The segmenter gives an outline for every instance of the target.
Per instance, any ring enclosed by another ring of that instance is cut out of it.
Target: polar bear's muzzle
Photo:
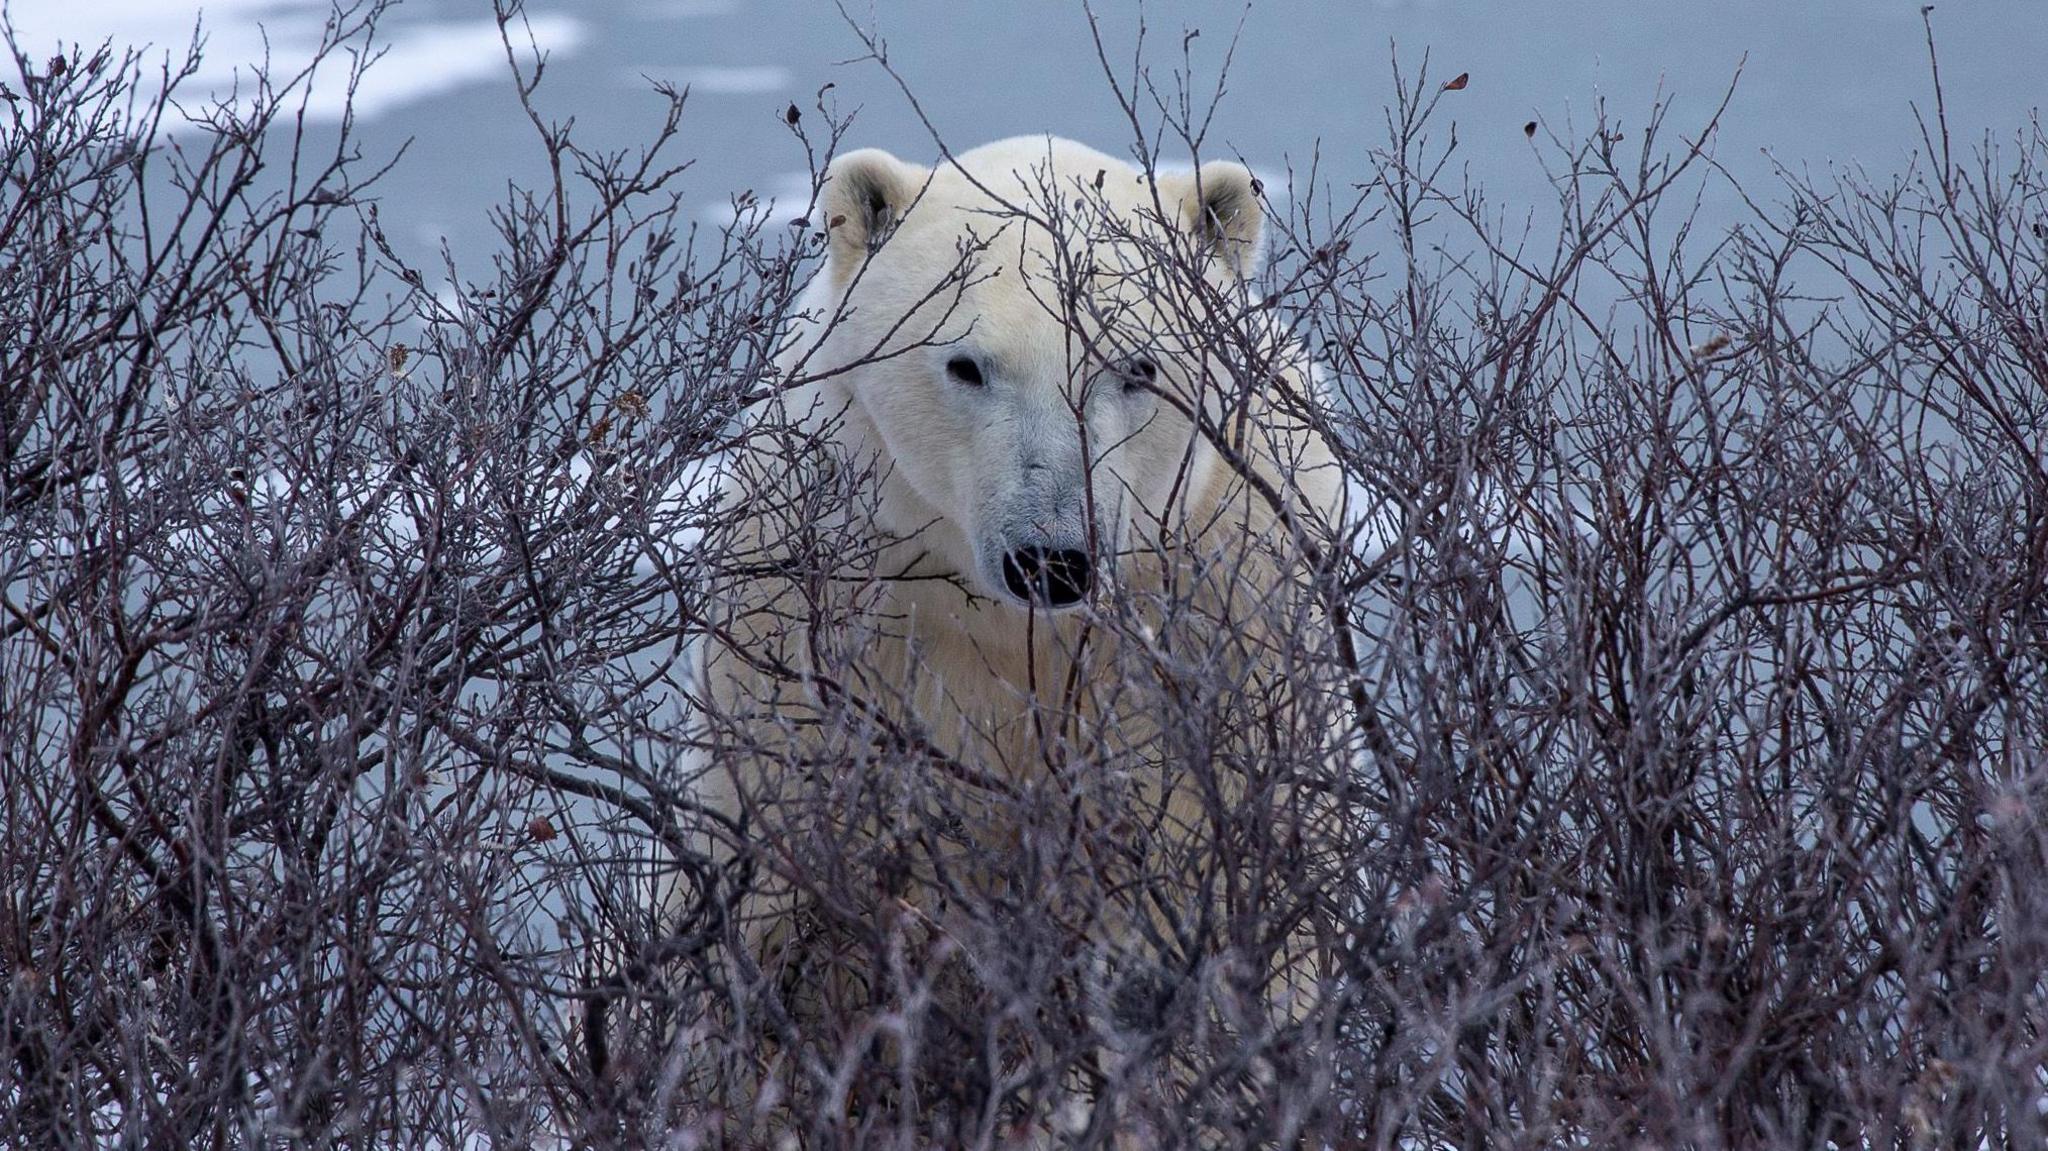
[[[1096,509],[1099,518],[1091,531],[1086,504],[1080,498],[1032,500],[1028,515],[1011,520],[1005,527],[982,537],[977,559],[988,585],[1016,605],[1054,611],[1076,608],[1091,597],[1117,552],[1117,533],[1107,525],[1115,523],[1114,507]]]
[[[1019,437],[1023,442],[989,444],[979,458],[1010,456],[1014,464],[979,468],[980,493],[975,510],[975,559],[984,587],[1012,604],[1039,610],[1073,609],[1091,598],[1118,552],[1122,504],[1115,494],[1122,488],[1106,468],[1087,467],[1081,435],[1060,435],[1061,421],[1051,418],[1036,421],[1035,435]],[[1108,437],[1121,429],[1099,427],[1095,432]]]

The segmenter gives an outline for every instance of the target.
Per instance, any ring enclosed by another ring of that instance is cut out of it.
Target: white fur
[[[828,257],[779,360],[789,388],[751,414],[757,435],[733,457],[726,486],[731,521],[722,540],[739,562],[704,670],[717,721],[716,765],[703,786],[711,805],[780,828],[825,826],[881,843],[901,830],[838,797],[839,770],[879,740],[913,740],[968,777],[1025,791],[1093,749],[1127,764],[1147,761],[1164,719],[1090,701],[1120,659],[1170,663],[1152,627],[1177,602],[1241,637],[1271,624],[1254,618],[1301,590],[1300,559],[1327,545],[1345,490],[1327,445],[1281,396],[1314,386],[1305,359],[1247,309],[1244,279],[1256,265],[1261,214],[1251,173],[1229,162],[1151,179],[1126,162],[1061,139],[1026,136],[989,145],[927,170],[869,150],[835,162],[813,222],[829,229]],[[1003,558],[1034,547],[1086,553],[1094,576],[1084,603],[1057,607],[1016,595]],[[1139,824],[1202,835],[1201,802],[1167,768],[1085,802],[1149,810]],[[773,857],[747,915],[754,946],[800,909],[773,876]],[[1313,969],[1287,966],[1279,994],[1306,1002]],[[851,474],[866,484],[854,504],[815,496]],[[1009,840],[1000,816],[968,836],[989,849]],[[1252,639],[1233,657],[1252,664],[1286,648]],[[1154,364],[1151,388],[1125,388],[1138,356]],[[813,536],[831,542],[833,571],[817,576]],[[1086,290],[1071,310],[1061,290],[1079,267]],[[1134,905],[1103,913],[1109,925],[1151,912]],[[948,367],[963,356],[976,366],[978,385]]]
[[[1257,212],[1243,167],[1225,163],[1149,181],[1132,165],[1066,140],[1023,136],[982,147],[929,170],[869,150],[836,163],[820,209],[834,233],[827,269],[813,283],[781,364],[797,382],[765,416],[790,420],[876,475],[871,517],[853,528],[879,548],[870,570],[922,577],[885,584],[865,612],[878,626],[868,657],[889,684],[917,684],[913,718],[942,749],[1025,769],[1013,730],[1027,713],[1033,683],[1057,683],[1079,616],[1022,604],[1004,583],[1004,554],[1031,546],[1088,551],[1102,585],[1158,583],[1153,545],[1163,537],[1233,551],[1274,528],[1275,516],[1168,400],[1124,387],[1117,369],[1128,356],[1145,355],[1158,366],[1158,386],[1217,418],[1231,377],[1208,349],[1187,347],[1186,324],[1147,299],[1146,252],[1104,237],[1103,218],[1158,238],[1174,227],[1195,231],[1196,191],[1244,193],[1205,265],[1215,298],[1229,299],[1256,252]],[[1240,446],[1262,479],[1286,496],[1304,523],[1331,523],[1342,485],[1322,440],[1253,397],[1254,428]],[[1097,299],[1122,310],[1114,331],[1074,330],[1058,310],[1062,267],[1091,262]],[[714,652],[710,688],[721,703],[788,698],[788,689]],[[855,181],[871,192],[878,182],[906,201],[899,226],[870,254],[862,234],[864,204],[844,200]],[[737,486],[781,483],[791,464],[772,449],[743,464]],[[1020,217],[1012,208],[1042,217],[1056,208],[1069,216],[1063,237]],[[742,529],[770,539],[794,526],[767,512]],[[946,365],[961,356],[980,365],[980,387],[950,377]],[[964,280],[952,279],[964,244],[982,244]],[[1292,383],[1306,387],[1305,364],[1293,364]]]

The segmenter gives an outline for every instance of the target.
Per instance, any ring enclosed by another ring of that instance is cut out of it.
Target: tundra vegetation
[[[731,640],[718,591],[761,570],[726,526],[709,474],[762,445],[807,460],[803,426],[739,415],[800,381],[775,363],[832,221],[748,210],[716,229],[677,190],[686,93],[640,151],[590,152],[536,102],[544,69],[504,8],[507,61],[549,177],[491,209],[502,242],[485,265],[416,266],[387,242],[353,126],[304,123],[305,76],[259,75],[230,98],[200,98],[138,56],[8,42],[20,80],[0,104],[0,1146],[1010,1146],[1026,1143],[1340,1147],[2024,1147],[2043,1143],[2048,1009],[2048,146],[2037,124],[1967,147],[1953,139],[1933,80],[1915,162],[1898,176],[1784,177],[1721,233],[1692,226],[1719,118],[1528,132],[1557,194],[1533,230],[1458,178],[1454,80],[1411,66],[1390,94],[1383,145],[1267,192],[1269,264],[1249,290],[1188,307],[1221,395],[1270,385],[1295,346],[1322,364],[1326,387],[1277,399],[1331,441],[1353,503],[1286,604],[1302,626],[1156,629],[1188,604],[1085,611],[1140,659],[1109,686],[1147,701],[1206,828],[1163,852],[1108,803],[1120,784],[1086,747],[1049,737],[1037,778],[946,755],[859,675],[813,675],[829,731],[783,778],[810,781],[833,819],[737,820],[695,802],[706,763],[745,752],[690,674],[694,654]],[[819,506],[772,574],[821,589],[784,626],[824,652],[875,570],[831,528],[861,477],[840,472],[803,489]],[[866,976],[825,996],[753,966],[732,910],[764,883],[800,894]],[[1126,108],[1135,163],[1214,156],[1197,70],[1103,56],[1100,80]],[[1146,972],[1106,962],[1085,920],[1093,886],[1057,887],[1080,859],[1161,900]],[[1320,992],[1303,1009],[1266,1013],[1258,954],[1308,931],[1318,941]],[[784,120],[815,174],[857,129],[825,93]],[[965,819],[1007,829],[1014,847],[955,875],[933,870]],[[1154,242],[1151,283],[1199,296],[1190,247]],[[875,914],[905,884],[944,885],[945,931],[915,913]],[[1274,644],[1288,677],[1239,677],[1206,650]],[[336,10],[328,67],[377,20],[371,0]]]

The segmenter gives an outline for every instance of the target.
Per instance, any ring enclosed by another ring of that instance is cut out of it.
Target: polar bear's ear
[[[1203,164],[1198,171],[1161,177],[1160,187],[1178,206],[1180,225],[1193,233],[1203,248],[1226,262],[1241,278],[1255,275],[1263,255],[1261,243],[1263,220],[1259,183],[1246,165],[1228,161],[1213,161]]]
[[[904,163],[881,149],[863,149],[840,155],[829,167],[822,194],[832,266],[842,275],[851,271],[882,241],[920,193],[928,177],[926,170]]]

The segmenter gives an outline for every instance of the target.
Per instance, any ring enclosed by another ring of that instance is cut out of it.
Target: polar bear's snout
[[[1039,388],[1019,386],[986,401],[1015,413],[985,425],[963,463],[973,474],[972,495],[959,513],[975,543],[975,564],[987,589],[1015,606],[1044,610],[1070,609],[1084,603],[1101,584],[1105,566],[1119,553],[1122,483],[1113,466],[1090,456],[1089,443],[1114,442],[1127,433],[1115,413],[1096,409],[1079,419],[1066,406],[1065,390],[1042,380]]]

